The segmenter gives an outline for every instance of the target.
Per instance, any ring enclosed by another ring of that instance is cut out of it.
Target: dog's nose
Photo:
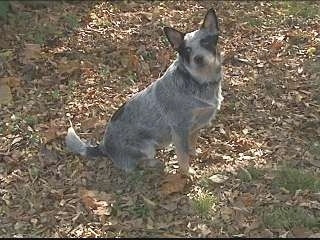
[[[204,60],[203,56],[200,56],[198,55],[194,57],[194,62],[198,65],[203,65],[204,64]]]

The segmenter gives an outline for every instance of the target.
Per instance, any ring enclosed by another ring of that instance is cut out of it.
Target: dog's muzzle
[[[198,65],[196,66],[203,67],[205,65],[205,61],[203,56],[197,55],[194,57],[194,62]]]

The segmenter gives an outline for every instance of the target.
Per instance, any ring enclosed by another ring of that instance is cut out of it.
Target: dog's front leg
[[[190,167],[190,158],[189,154],[191,149],[190,141],[189,137],[187,133],[183,131],[178,131],[180,132],[176,132],[174,138],[174,143],[176,150],[177,158],[181,171],[181,173],[188,175],[193,174],[195,173],[193,169],[191,168]]]
[[[199,136],[199,132],[197,131],[193,131],[189,136],[190,149],[190,153],[192,156],[196,156],[196,148],[197,140]]]

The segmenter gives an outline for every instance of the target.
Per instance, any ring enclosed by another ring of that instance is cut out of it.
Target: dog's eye
[[[213,39],[209,38],[211,39],[203,39],[201,42],[202,45],[205,46],[210,46],[214,44]]]
[[[185,50],[186,52],[190,54],[192,50],[190,47],[186,47]]]
[[[202,44],[205,46],[210,46],[208,45],[212,44],[212,42],[208,40],[204,40],[206,41],[202,41]]]

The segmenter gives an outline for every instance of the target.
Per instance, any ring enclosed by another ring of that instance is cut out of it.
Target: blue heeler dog
[[[200,129],[210,124],[220,106],[223,99],[221,93],[222,71],[220,52],[217,45],[219,33],[217,17],[214,10],[210,9],[206,14],[200,29],[189,33],[184,33],[169,27],[165,27],[164,31],[171,45],[178,54],[176,59],[162,76],[146,88],[136,94],[119,108],[112,117],[106,128],[103,139],[99,145],[93,146],[86,143],[79,138],[71,126],[66,137],[66,145],[73,152],[83,156],[92,157],[104,156],[111,159],[116,166],[126,171],[130,171],[139,165],[154,167],[161,162],[154,159],[156,149],[167,146],[171,143],[175,144],[176,153],[181,173],[186,174],[195,173],[189,166],[190,155],[195,154],[195,145]]]

